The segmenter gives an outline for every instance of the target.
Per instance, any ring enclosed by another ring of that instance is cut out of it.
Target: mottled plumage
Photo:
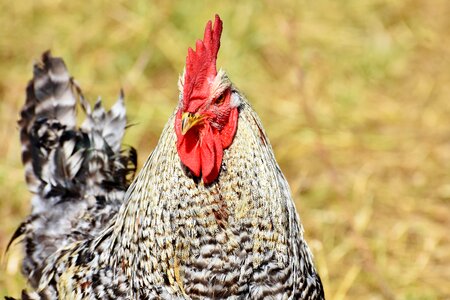
[[[11,241],[23,235],[26,255],[23,264],[22,270],[33,287],[37,287],[47,257],[59,249],[74,242],[96,236],[117,212],[135,172],[137,157],[134,148],[121,151],[121,143],[126,123],[126,114],[122,94],[110,111],[105,112],[99,100],[93,110],[69,75],[62,59],[53,57],[47,51],[34,68],[34,76],[27,88],[26,102],[22,110],[19,122],[22,147],[22,160],[25,167],[28,188],[34,194],[31,214],[18,228]],[[76,126],[76,115],[77,97],[86,113],[86,118],[80,128]]]
[[[176,143],[181,138],[190,139],[202,147],[203,130],[210,130],[213,142],[218,141],[224,127],[214,116],[208,119],[195,110],[184,113],[183,92],[186,74],[180,77],[180,103],[166,125],[156,147],[127,191],[123,203],[114,219],[100,233],[62,248],[48,258],[36,291],[23,296],[39,299],[268,299],[324,299],[322,284],[314,266],[312,255],[303,237],[303,229],[292,199],[289,187],[276,161],[270,144],[258,117],[245,98],[230,81],[223,70],[219,70],[209,85],[201,85],[208,95],[214,95],[208,107],[214,111],[221,111],[222,102],[237,110],[237,127],[230,145],[223,146],[220,168],[215,178],[209,177],[205,180],[182,163]],[[175,129],[182,115],[181,126],[189,122],[195,123],[198,133],[188,136],[185,130]],[[183,150],[189,155],[191,147]],[[207,36],[209,23],[205,32],[205,40]],[[222,101],[222,92],[227,98]]]

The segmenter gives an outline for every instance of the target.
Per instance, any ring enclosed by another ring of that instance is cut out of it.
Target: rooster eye
[[[224,94],[222,94],[215,100],[215,104],[217,105],[221,105],[223,103],[224,99]]]

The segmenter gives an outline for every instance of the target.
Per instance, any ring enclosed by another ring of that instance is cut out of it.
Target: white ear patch
[[[237,107],[241,104],[241,99],[238,92],[234,91],[233,90],[231,94],[230,105],[232,108]]]

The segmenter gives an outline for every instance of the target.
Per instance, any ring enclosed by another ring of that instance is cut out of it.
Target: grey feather
[[[134,175],[137,159],[135,150],[121,151],[121,142],[126,124],[123,93],[119,104],[107,113],[99,102],[93,112],[86,110],[90,126],[80,128],[76,128],[76,106],[78,97],[84,106],[89,105],[82,95],[81,90],[71,78],[62,59],[53,57],[47,52],[42,55],[42,61],[34,65],[34,76],[28,85],[26,102],[21,113],[20,125],[22,148],[22,157],[26,172],[26,178],[30,191],[34,194],[31,214],[19,227],[11,242],[19,237],[24,235],[25,256],[22,271],[33,287],[37,287],[47,258],[57,250],[79,240],[94,236],[107,224],[116,213],[122,202],[126,190]],[[104,130],[108,132],[107,136],[103,135]]]

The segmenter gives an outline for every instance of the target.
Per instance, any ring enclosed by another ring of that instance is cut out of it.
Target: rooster
[[[257,115],[239,90],[235,87],[222,69],[217,70],[216,63],[222,29],[222,20],[216,15],[214,23],[207,23],[203,39],[196,42],[195,51],[189,48],[184,71],[179,80],[179,103],[163,130],[159,142],[132,183],[136,160],[134,149],[121,150],[120,144],[126,124],[122,96],[107,114],[99,103],[91,110],[74,81],[70,79],[62,60],[44,53],[43,65],[38,65],[27,91],[27,100],[20,122],[24,161],[29,188],[35,194],[32,214],[22,223],[13,238],[24,235],[26,252],[23,269],[35,291],[22,293],[22,299],[325,299],[322,284],[314,265],[311,252],[304,239],[302,226],[294,205],[289,187],[276,161],[268,139]],[[74,116],[75,91],[88,117],[80,128],[76,128]]]

